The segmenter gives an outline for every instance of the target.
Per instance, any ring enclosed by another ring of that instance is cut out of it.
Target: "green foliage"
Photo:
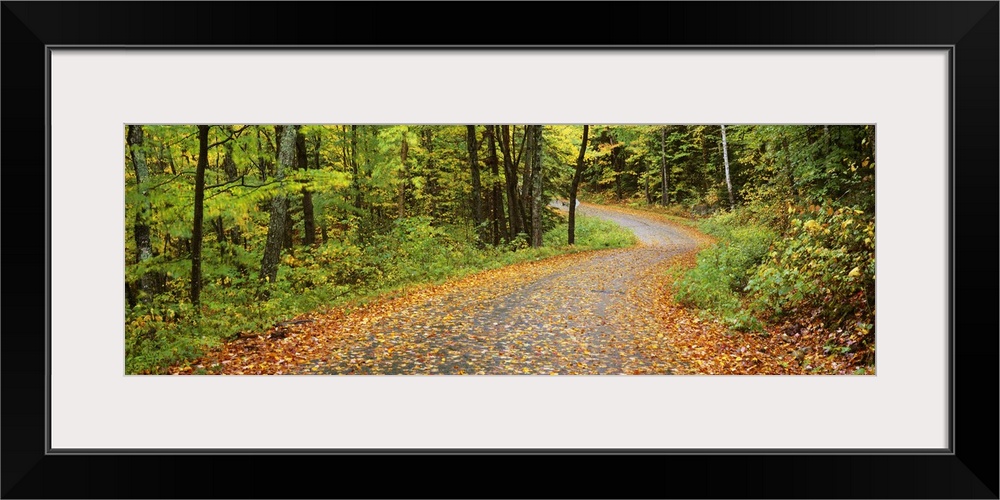
[[[493,267],[562,253],[635,244],[632,234],[598,220],[577,217],[577,245],[566,246],[566,220],[551,210],[543,212],[544,247],[530,248],[527,234],[510,235],[497,215],[510,215],[506,172],[501,164],[494,175],[486,127],[476,126],[484,209],[489,213],[489,232],[473,226],[472,180],[465,125],[305,125],[298,129],[306,168],[288,169],[282,181],[276,180],[276,131],[274,126],[211,125],[205,178],[201,308],[190,305],[195,167],[199,148],[196,126],[143,125],[146,178],[140,185],[131,151],[125,157],[125,277],[129,292],[126,320],[126,362],[129,373],[156,372],[236,333],[261,331],[296,314],[406,286],[439,281]],[[698,257],[697,267],[678,279],[679,295],[687,303],[716,311],[739,328],[757,328],[756,318],[778,319],[816,313],[827,323],[870,335],[874,314],[874,126],[727,126],[728,149],[738,210],[728,214],[719,125],[593,125],[584,162],[583,185],[592,201],[630,204],[639,208],[661,203],[662,165],[666,165],[671,206],[657,210],[679,216],[715,213],[702,226],[721,242]],[[543,202],[567,195],[581,141],[580,125],[547,125],[543,131]],[[270,216],[270,202],[278,195],[288,199],[288,230],[276,281],[264,286],[258,277]],[[510,144],[521,203],[532,198],[523,188],[526,161],[522,149],[525,125],[511,125]],[[306,191],[310,197],[317,231],[306,246]],[[149,243],[141,257],[135,236],[138,227],[148,228]],[[481,232],[499,236],[483,244],[472,237]],[[495,189],[503,196],[499,206],[490,206]],[[156,282],[148,293],[137,284]]]
[[[703,222],[700,227],[705,232],[719,238],[720,242],[698,254],[695,266],[675,281],[676,296],[681,303],[715,312],[738,330],[759,329],[761,325],[751,313],[744,309],[741,295],[759,262],[766,256],[769,246],[776,237],[776,232],[764,226],[754,225],[742,225],[735,214],[722,214]]]
[[[751,303],[753,309],[777,318],[793,313],[817,313],[831,327],[865,328],[846,321],[860,314],[864,317],[873,317],[875,276],[874,241],[874,222],[869,214],[857,209],[828,207],[796,215],[791,221],[791,227],[786,238],[776,241],[769,255],[769,259],[758,268],[746,287],[752,298]]]
[[[719,239],[719,243],[699,253],[694,267],[681,274],[675,281],[676,297],[683,303],[713,312],[740,329],[760,327],[759,318],[775,321],[790,318],[817,318],[826,328],[852,332],[866,342],[873,340],[875,274],[873,217],[863,210],[845,207],[817,207],[813,210],[793,211],[788,223],[790,229],[782,235],[769,227],[751,222],[769,218],[758,211],[744,210],[715,216],[701,223],[701,229]]]
[[[254,274],[239,278],[237,268],[210,256],[205,263],[205,285],[200,312],[196,312],[186,298],[187,283],[183,278],[171,280],[171,290],[154,296],[153,302],[128,309],[126,321],[126,373],[162,373],[167,367],[198,357],[204,350],[240,333],[264,332],[275,323],[318,308],[335,306],[349,300],[365,299],[407,286],[439,282],[479,271],[570,252],[629,246],[637,241],[632,233],[608,221],[580,216],[577,221],[577,246],[567,246],[565,221],[556,216],[556,225],[544,235],[545,247],[528,248],[526,241],[517,240],[503,247],[479,247],[461,226],[436,226],[430,216],[417,216],[394,220],[389,231],[374,236],[366,247],[360,247],[348,241],[333,240],[314,248],[301,249],[283,259],[277,281],[269,286],[266,301],[259,298],[260,284]]]
[[[637,244],[637,239],[633,233],[611,222],[602,219],[577,215],[575,223],[575,236],[577,249],[596,249],[628,247]],[[559,248],[565,247],[568,243],[568,234],[565,221],[558,225],[544,235],[544,240],[547,245]]]

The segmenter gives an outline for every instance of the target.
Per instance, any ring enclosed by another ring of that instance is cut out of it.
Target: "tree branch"
[[[169,148],[184,141],[185,140],[195,135],[197,135],[197,130],[195,130],[195,131],[171,143],[165,145],[166,148]]]
[[[232,132],[229,137],[221,141],[216,142],[209,145],[208,148],[212,148],[221,145],[234,139],[238,137],[245,130],[251,126],[249,125],[245,125],[242,127]]]
[[[241,187],[245,187],[255,189],[271,185],[284,182],[280,180],[276,180],[274,181],[265,183],[258,185],[252,185],[240,184]],[[211,198],[219,194],[227,192],[231,192],[235,186],[231,186],[216,192],[207,197],[206,196],[206,200]]]
[[[527,135],[527,127],[522,136],[522,140],[521,145],[518,152],[514,156],[514,160],[513,164],[515,169],[519,166],[519,162],[523,155],[525,147]],[[512,128],[512,137],[515,130],[515,128]]]
[[[196,173],[195,171],[182,171],[168,179],[162,182],[152,186],[151,186],[146,189],[152,190],[169,183],[175,180],[179,177],[183,175],[192,175]]]
[[[241,185],[245,185],[243,181],[244,181],[245,174],[243,174],[238,177],[232,180],[212,185],[208,186],[205,186],[205,189],[212,189],[224,186],[239,181]]]

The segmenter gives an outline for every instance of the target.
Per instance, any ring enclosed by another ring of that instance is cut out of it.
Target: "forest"
[[[137,374],[873,374],[875,361],[875,129],[873,125],[325,125],[144,125],[124,126],[125,222],[125,372]]]

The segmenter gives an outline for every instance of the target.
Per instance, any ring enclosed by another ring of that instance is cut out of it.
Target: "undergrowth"
[[[611,222],[580,215],[577,219],[576,245],[568,246],[566,219],[555,219],[555,226],[544,234],[542,247],[530,248],[526,234],[498,246],[478,246],[463,228],[433,224],[429,217],[398,218],[385,233],[372,235],[364,248],[352,243],[353,239],[333,240],[312,248],[298,248],[292,253],[285,252],[276,282],[265,288],[254,273],[245,269],[256,269],[255,255],[249,254],[232,256],[206,255],[201,305],[197,312],[187,298],[190,281],[183,279],[185,261],[178,262],[167,291],[126,310],[125,340],[126,372],[130,374],[164,373],[167,367],[198,357],[206,351],[242,333],[263,332],[277,323],[311,311],[336,307],[352,302],[361,302],[414,285],[434,284],[473,273],[530,260],[537,260],[562,254],[599,249],[631,246],[637,242],[632,233]]]

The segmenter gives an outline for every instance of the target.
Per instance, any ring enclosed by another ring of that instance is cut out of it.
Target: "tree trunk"
[[[530,133],[531,129],[530,126],[526,126],[522,139],[522,143],[520,157],[524,157],[525,146],[527,145],[528,157],[524,162],[523,175],[521,189],[522,204],[525,210],[525,219],[524,224],[526,232],[530,232],[533,201],[531,194],[531,190],[533,183],[531,173],[532,166],[531,159]],[[517,157],[515,157],[515,168],[518,164]]]
[[[262,131],[261,126],[256,126],[256,139],[258,162],[257,161],[258,174],[260,178],[260,182],[262,183],[266,181],[267,173],[267,167],[263,152],[263,143],[261,139]]]
[[[708,140],[703,130],[701,135],[702,143],[702,161],[702,190],[701,197],[704,198],[711,188],[709,180],[710,176],[706,173],[709,172],[708,146],[707,144]]]
[[[169,150],[167,153],[168,160],[168,164],[170,168],[170,171],[171,175],[177,175],[176,168],[172,153]]]
[[[194,203],[194,216],[191,243],[191,257],[192,263],[190,296],[192,304],[197,307],[200,303],[201,281],[201,260],[203,233],[203,211],[205,176],[205,172],[208,162],[208,141],[209,125],[198,125],[199,145],[199,155],[196,169]]]
[[[584,124],[583,131],[582,142],[570,188],[569,199],[568,242],[571,246],[575,244],[575,228],[576,206],[579,185],[582,177],[582,173],[584,165],[584,160],[588,138],[589,126]]]
[[[662,190],[661,199],[661,205],[666,207],[669,203],[669,198],[668,185],[669,179],[665,155],[665,136],[666,126],[661,129],[661,186]]]
[[[141,195],[141,201],[137,209],[133,228],[139,263],[146,261],[152,257],[150,230],[147,220],[151,214],[151,208],[148,197],[148,191],[144,185],[149,180],[149,172],[143,148],[144,138],[142,127],[137,125],[128,125],[127,141],[137,182]],[[140,289],[143,294],[150,295],[155,291],[155,278],[149,271],[140,276]]]
[[[721,132],[724,163],[725,171],[725,177],[728,193],[730,205],[730,211],[734,210],[735,206],[733,192],[730,177],[729,161],[728,159],[727,142],[725,126],[721,124]]]
[[[320,155],[322,143],[322,133],[317,129],[315,139],[315,148],[313,158],[314,158],[313,169],[317,170],[321,169]],[[321,240],[324,245],[327,241],[327,236],[325,224],[325,219],[321,213],[320,218],[319,229],[322,238]],[[310,202],[312,202],[311,195],[310,193]],[[315,210],[314,212],[314,221],[315,219]]]
[[[283,225],[284,229],[282,240],[282,247],[289,250],[293,250],[293,223],[291,215],[291,210],[289,209],[290,201],[286,196],[285,201],[285,221]]]
[[[404,130],[402,134],[400,154],[401,164],[398,200],[398,218],[403,218],[405,215],[405,198],[406,184],[408,179],[407,164],[408,151],[409,149],[406,131]]]
[[[487,239],[485,232],[486,228],[484,222],[481,177],[478,162],[478,147],[474,125],[467,125],[467,132],[466,136],[472,180],[472,198],[473,218],[476,229],[475,230],[479,243],[484,243]]]
[[[226,174],[228,182],[234,182],[239,179],[239,170],[235,162],[233,155],[233,142],[229,141],[224,144],[225,155],[223,159],[222,166],[223,170]],[[221,215],[217,221],[218,226],[217,230],[220,243],[226,243],[226,233]],[[241,234],[238,227],[234,227],[229,232],[229,241],[236,245],[240,244]],[[233,134],[231,125],[228,133]]]
[[[352,182],[355,196],[354,201],[354,207],[361,211],[363,200],[361,186],[361,179],[357,153],[358,125],[351,125],[350,132],[350,159],[353,177]]]
[[[283,249],[287,249],[291,250],[293,246],[292,230],[293,226],[289,209],[289,201],[286,195],[284,199],[285,209],[284,211],[285,217],[284,223],[282,224],[283,230],[281,237],[282,245]],[[280,158],[282,155],[283,144],[281,143],[286,126],[282,125],[275,125],[275,144],[276,158]],[[287,165],[289,170],[295,167],[294,157],[296,156],[294,152],[294,142],[290,150],[293,160],[292,164]]]
[[[271,206],[268,229],[261,269],[261,278],[272,284],[276,280],[279,261],[281,252],[287,208],[287,199],[283,193],[274,197],[271,201]],[[296,131],[294,127],[285,127],[279,140],[281,145],[276,164],[276,178],[280,183],[284,178],[285,168],[292,168],[294,164],[294,152]]]
[[[532,125],[526,133],[530,133],[530,144],[532,184],[532,247],[542,247],[542,210],[544,209],[542,205],[542,171],[541,158],[542,140],[542,125]]]
[[[645,166],[645,160],[641,160],[639,164],[643,166],[645,181],[645,193],[647,205],[652,205],[652,200],[650,192],[650,181],[651,173],[649,172],[649,168]]]
[[[427,153],[425,171],[427,171],[425,192],[427,196],[425,197],[426,201],[425,212],[433,217],[438,215],[438,212],[436,200],[439,192],[438,178],[435,172],[436,164],[436,159],[434,153],[434,139],[432,127],[424,127],[422,131],[422,139],[423,145]]]
[[[498,245],[502,237],[509,240],[509,234],[506,229],[506,223],[504,219],[504,215],[502,191],[500,184],[499,169],[499,164],[495,134],[496,126],[487,126],[486,131],[488,142],[489,160],[493,182],[493,186],[491,200],[491,215],[493,223],[493,245]]]
[[[303,244],[307,246],[312,246],[315,242],[315,234],[316,230],[315,223],[314,209],[311,190],[304,186],[301,191],[302,197],[304,228],[304,233]],[[306,146],[305,136],[301,134],[301,126],[296,126],[296,161],[298,169],[304,171],[308,170],[308,158]]]
[[[508,202],[508,214],[510,222],[510,235],[512,239],[524,231],[523,220],[523,212],[518,194],[518,179],[516,170],[511,155],[511,143],[510,130],[508,125],[504,125],[500,126],[501,134],[500,146],[503,157],[504,169]]]
[[[796,198],[800,198],[801,196],[797,187],[794,172],[794,164],[791,158],[791,150],[790,150],[787,136],[782,136],[782,141],[781,143],[786,163],[785,167],[785,171],[789,188],[789,193]]]
[[[622,201],[623,197],[623,191],[622,182],[623,170],[621,167],[619,158],[622,154],[617,144],[618,144],[613,135],[610,139],[610,143],[612,147],[610,156],[613,170],[614,171],[616,195],[617,201]]]
[[[222,217],[218,215],[211,223],[216,234],[216,238],[220,248],[224,251],[227,241],[225,233],[224,224]]]

